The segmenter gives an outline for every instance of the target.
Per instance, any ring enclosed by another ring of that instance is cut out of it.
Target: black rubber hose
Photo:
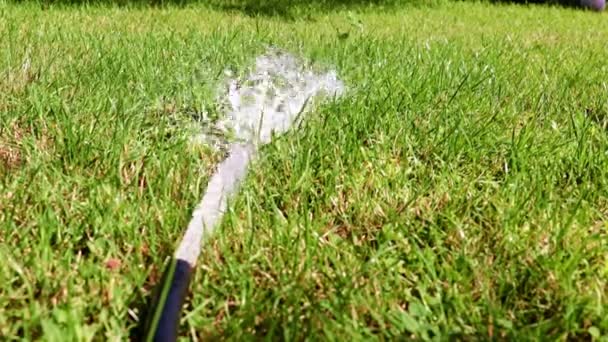
[[[188,292],[189,286],[193,273],[193,269],[187,261],[179,259],[173,259],[169,265],[165,273],[160,290],[150,312],[146,326],[145,341],[166,342],[173,342],[177,340],[182,308]]]

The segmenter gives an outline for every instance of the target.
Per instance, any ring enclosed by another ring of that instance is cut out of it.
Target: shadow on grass
[[[202,0],[33,0],[45,8],[53,6],[86,6],[91,5],[100,6],[133,7],[137,8],[146,7],[182,7],[197,4],[220,11],[237,12],[253,17],[274,17],[291,20],[299,18],[312,11],[327,12],[341,10],[354,10],[372,7],[379,10],[393,8],[401,6],[432,6],[450,1],[451,0],[210,0],[206,1]],[[12,1],[17,3],[20,1]]]
[[[159,276],[158,268],[153,267],[152,274],[143,286],[149,291],[142,291],[138,286],[132,290],[134,294],[129,303],[129,307],[138,313],[138,322],[131,318],[131,328],[129,332],[129,341],[145,341],[150,329],[151,320],[160,298],[162,287],[168,278],[169,256],[161,268],[163,274]]]
[[[231,11],[238,11],[249,16],[279,16],[285,18],[292,19],[301,13],[305,13],[307,9],[312,9],[324,12],[345,9],[353,9],[371,7],[378,9],[388,9],[406,6],[420,6],[431,7],[454,1],[466,2],[468,1],[472,2],[477,0],[332,0],[292,0],[288,1],[280,0],[210,0],[208,3],[212,8]],[[606,0],[481,0],[479,1],[497,4],[512,4],[527,5],[556,6],[572,8],[582,8],[585,6],[597,10],[603,10],[604,6]]]
[[[372,7],[379,10],[385,9],[389,9],[402,6],[434,6],[448,1],[446,0],[332,0],[292,0],[288,1],[280,0],[215,0],[208,1],[209,7],[219,10],[239,12],[251,17],[263,16],[264,17],[278,17],[291,20],[304,17],[306,13],[314,11],[321,12],[329,12],[341,10],[354,10]]]
[[[44,8],[52,6],[80,6],[95,5],[125,7],[183,7],[194,4],[198,4],[215,10],[240,13],[252,17],[274,17],[287,20],[306,19],[311,12],[329,12],[341,10],[356,10],[366,8],[373,8],[377,10],[389,10],[396,7],[411,6],[418,6],[431,7],[452,1],[461,1],[465,2],[470,0],[207,0],[79,0],[34,0]],[[480,0],[490,3],[501,4],[542,5],[575,8],[582,8],[581,4],[585,3],[589,7],[596,10],[603,10],[606,0]]]
[[[572,8],[581,8],[581,0],[487,0],[491,3],[502,4],[509,4],[532,5],[537,5],[556,6]]]
[[[147,321],[150,311],[150,302],[153,295],[144,295],[139,292],[138,289],[134,289],[135,294],[136,293],[129,303],[129,308],[137,312],[138,314],[138,321],[135,321],[133,317],[129,316],[129,323],[130,327],[129,332],[129,340],[137,342],[138,341],[144,341],[145,337]]]

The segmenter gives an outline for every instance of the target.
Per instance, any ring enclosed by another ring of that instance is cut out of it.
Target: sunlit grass
[[[0,5],[0,259],[0,335],[10,339],[125,339],[136,324],[165,259],[172,253],[219,155],[188,143],[197,114],[215,111],[216,89],[226,68],[244,72],[255,57],[272,44],[301,55],[322,66],[334,66],[349,88],[347,95],[312,112],[304,126],[266,146],[220,228],[204,250],[182,326],[185,338],[208,339],[221,336],[238,340],[263,335],[293,339],[427,338],[528,339],[585,338],[607,334],[608,256],[607,223],[608,155],[605,38],[608,32],[604,15],[567,9],[463,3],[319,12],[301,10],[302,17],[254,16],[200,6],[145,8],[67,6],[45,8],[35,5]]]

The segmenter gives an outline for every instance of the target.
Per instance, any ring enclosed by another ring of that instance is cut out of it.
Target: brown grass
[[[21,143],[25,134],[25,130],[21,128],[18,124],[12,123],[9,129],[0,132],[0,169],[14,169],[21,165],[23,160],[21,148]]]

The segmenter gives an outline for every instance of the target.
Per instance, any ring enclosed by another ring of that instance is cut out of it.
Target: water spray
[[[233,141],[202,133],[196,140],[215,145],[227,146],[228,155],[219,165],[210,179],[206,190],[199,204],[193,213],[192,218],[168,268],[162,281],[159,294],[149,316],[145,334],[145,341],[173,341],[177,339],[181,311],[204,240],[218,227],[230,199],[237,191],[239,185],[246,175],[249,163],[254,159],[261,145],[270,143],[274,136],[285,132],[302,118],[302,114],[310,108],[310,102],[322,94],[329,96],[340,96],[344,89],[343,83],[337,79],[336,72],[317,73],[299,59],[290,54],[276,50],[271,50],[256,59],[255,68],[244,78],[229,78],[226,91],[221,101],[227,108],[225,116],[216,123],[215,131],[232,132],[234,137]]]

